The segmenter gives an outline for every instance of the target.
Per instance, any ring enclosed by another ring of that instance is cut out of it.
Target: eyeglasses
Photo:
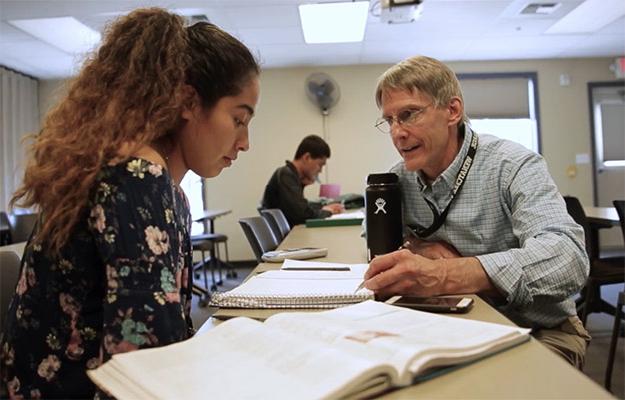
[[[434,104],[430,104],[420,108],[411,108],[400,111],[396,116],[383,117],[378,119],[375,124],[376,128],[383,133],[387,134],[391,133],[392,126],[394,122],[402,126],[410,126],[415,124],[420,119],[427,108]]]

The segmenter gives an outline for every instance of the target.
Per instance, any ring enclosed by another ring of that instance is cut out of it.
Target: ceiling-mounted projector
[[[421,15],[423,0],[380,0],[380,21],[386,23],[411,23]]]

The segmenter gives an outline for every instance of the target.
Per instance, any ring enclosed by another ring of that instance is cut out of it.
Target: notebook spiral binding
[[[213,293],[209,303],[212,306],[226,308],[249,308],[272,309],[296,309],[300,308],[319,309],[330,309],[349,305],[365,301],[373,298],[372,294],[368,293],[358,293],[347,295],[329,295],[325,294],[316,296],[312,294],[305,296],[279,295],[267,296],[233,295],[228,293]]]

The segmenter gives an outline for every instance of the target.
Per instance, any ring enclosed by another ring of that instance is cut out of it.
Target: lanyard
[[[411,229],[420,237],[424,238],[430,236],[440,228],[445,221],[454,199],[456,195],[463,186],[474,160],[478,143],[478,138],[472,130],[471,133],[471,137],[470,146],[459,171],[456,177],[455,183],[451,193],[451,199],[440,216],[435,206],[426,198],[424,199],[432,212],[434,221],[428,228],[423,228],[419,226],[410,226]]]

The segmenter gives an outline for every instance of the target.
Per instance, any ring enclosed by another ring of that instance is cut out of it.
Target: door
[[[601,207],[613,207],[612,201],[616,199],[625,199],[625,84],[621,82],[589,83],[593,136],[594,176],[594,197],[595,205]],[[600,247],[603,251],[624,247],[623,236],[619,227],[609,229],[600,230]]]

